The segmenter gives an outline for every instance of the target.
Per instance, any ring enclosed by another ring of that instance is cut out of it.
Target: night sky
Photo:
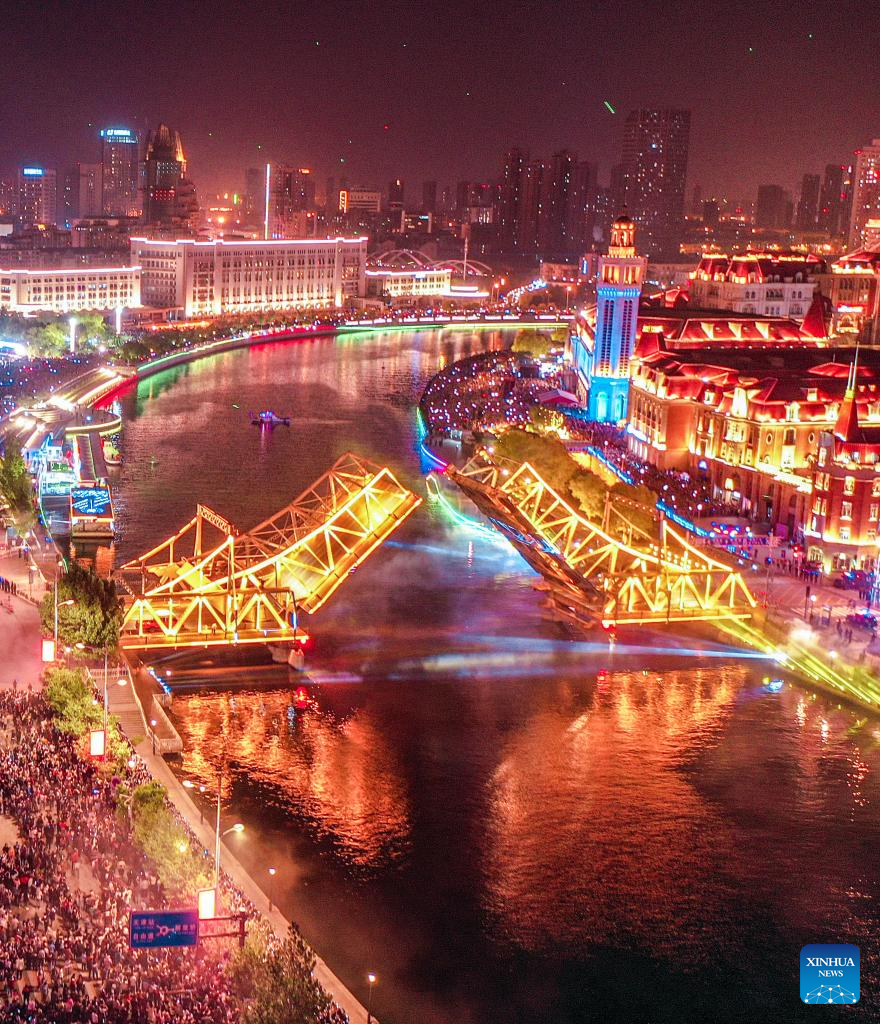
[[[773,182],[797,189],[803,172],[819,172],[880,133],[880,11],[874,2],[635,3],[410,2],[205,3],[22,3],[4,21],[0,83],[0,169],[35,161],[60,168],[99,157],[95,129],[112,123],[141,128],[164,120],[181,131],[192,177],[201,191],[243,187],[244,169],[268,158],[314,167],[321,192],[328,173],[384,187],[391,176],[403,175],[410,199],[420,199],[422,179],[435,178],[443,184],[497,176],[504,148],[518,143],[540,156],[566,146],[599,163],[603,180],[619,155],[623,117],[632,106],[688,106],[693,111],[688,189],[700,183],[703,193],[752,200],[758,183]]]

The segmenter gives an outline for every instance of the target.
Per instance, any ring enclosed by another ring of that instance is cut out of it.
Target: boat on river
[[[289,416],[281,416],[270,410],[263,410],[256,414],[251,413],[251,424],[263,427],[272,427],[284,425],[289,427],[291,421]]]

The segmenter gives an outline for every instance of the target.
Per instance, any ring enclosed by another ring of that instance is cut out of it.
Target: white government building
[[[321,239],[234,240],[222,239],[208,241],[131,238],[131,263],[141,266],[141,297],[144,305],[163,308],[182,308],[185,317],[298,307],[339,307],[364,294],[367,237]]]
[[[135,265],[124,267],[96,267],[86,266],[56,269],[0,269],[0,307],[12,312],[25,313],[49,312],[60,313],[91,310],[104,312],[123,307],[128,308],[141,306],[141,267]]]

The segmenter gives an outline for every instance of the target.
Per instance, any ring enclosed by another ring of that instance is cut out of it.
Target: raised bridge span
[[[483,448],[461,470],[448,466],[447,474],[507,538],[531,566],[543,576],[555,615],[573,625],[588,628],[599,621],[608,628],[621,623],[664,623],[701,620],[710,621],[750,618],[757,604],[739,570],[690,542],[660,515],[659,537],[650,536],[614,507],[601,523],[591,521],[571,506],[529,463],[505,465]]]
[[[117,575],[125,607],[120,643],[124,649],[141,649],[296,641],[304,638],[300,616],[316,612],[345,580],[418,506],[422,500],[398,482],[392,471],[346,452],[322,477],[280,511],[245,534],[207,506],[199,505],[193,518],[173,536],[120,568]]]

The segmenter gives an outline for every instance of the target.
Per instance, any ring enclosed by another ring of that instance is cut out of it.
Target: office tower
[[[423,181],[422,190],[422,212],[427,213],[437,213],[437,182],[434,180]]]
[[[759,186],[756,205],[755,220],[755,227],[781,230],[790,226],[790,208],[791,202],[788,194],[781,186],[768,184]]]
[[[390,210],[399,210],[404,208],[404,182],[399,178],[395,178],[388,184],[388,203],[387,208]]]
[[[246,168],[245,177],[245,200],[244,204],[246,219],[249,225],[263,224],[264,218],[265,194],[265,167]]]
[[[143,189],[143,207],[142,218],[145,224],[160,228],[172,228],[191,229],[198,209],[194,186],[186,177],[186,161],[179,132],[161,123],[158,128],[148,134],[142,171]]]
[[[880,221],[880,139],[874,139],[871,145],[857,151],[852,183],[852,202],[849,223],[848,244],[850,249],[858,249],[865,244],[865,229],[871,221]]]
[[[595,335],[595,348],[588,371],[590,379],[589,402],[589,418],[598,422],[623,420],[626,416],[628,403],[630,364],[638,329],[638,305],[647,264],[646,257],[637,255],[634,241],[635,225],[627,215],[621,215],[613,223],[608,254],[599,258]]]
[[[508,151],[505,155],[496,213],[498,247],[502,251],[512,251],[520,248],[520,214],[528,161],[528,154],[519,149],[515,148]]]
[[[140,213],[138,188],[139,180],[139,139],[137,133],[130,128],[111,127],[102,129],[99,133],[101,140],[101,162],[102,192],[100,213],[109,217],[135,216]]]
[[[309,212],[313,214],[316,208],[314,176],[309,168],[297,168],[269,161],[264,169],[262,216],[264,238],[287,238],[302,237],[308,233]]]
[[[702,203],[702,219],[704,226],[711,227],[717,227],[720,220],[720,207],[717,200],[712,199]]]
[[[817,223],[817,227],[832,237],[840,233],[843,225],[842,212],[845,197],[844,192],[844,176],[847,169],[845,165],[827,164],[821,187]]]
[[[77,163],[77,214],[78,218],[95,217],[102,215],[102,163]]]
[[[690,209],[688,212],[693,216],[701,216],[705,205],[702,199],[702,190],[700,184],[694,184],[692,191]]]
[[[630,112],[625,124],[622,162],[625,205],[639,228],[643,247],[651,256],[674,257],[677,253],[683,225],[685,188],[690,130],[690,111],[679,109],[641,109]]]
[[[26,228],[36,225],[55,225],[57,218],[57,191],[56,170],[37,166],[26,166],[18,169],[16,182],[15,205],[15,213],[21,228]]]
[[[818,213],[820,189],[820,175],[804,174],[802,181],[801,192],[797,207],[796,222],[798,229],[804,231],[816,230]]]

